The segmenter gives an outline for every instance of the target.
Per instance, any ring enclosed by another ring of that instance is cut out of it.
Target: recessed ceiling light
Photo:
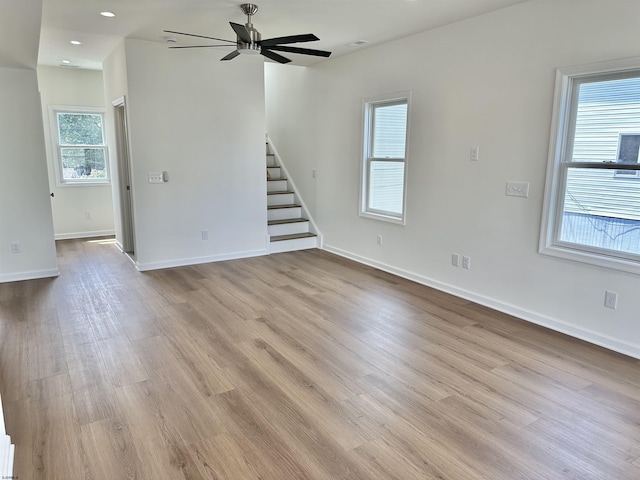
[[[71,63],[71,61],[69,60],[65,60],[67,59],[61,61],[63,62],[60,63],[67,65]]]
[[[75,45],[80,45],[83,43],[81,42],[76,40],[72,40],[71,39],[70,44]]]
[[[102,11],[104,12],[100,12],[100,15],[111,18],[111,17],[115,17],[115,13],[107,11]]]
[[[352,42],[345,45],[345,46],[350,47],[354,47],[363,45],[369,43],[368,41],[364,40],[359,40]]]

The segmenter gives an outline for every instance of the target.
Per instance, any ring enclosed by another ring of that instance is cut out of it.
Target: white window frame
[[[98,186],[111,185],[111,180],[109,154],[106,135],[106,125],[105,108],[49,105],[49,121],[51,134],[52,152],[57,187]],[[69,146],[59,144],[58,113],[94,114],[98,114],[102,116],[103,144],[99,145],[72,145],[69,147],[78,148],[99,148],[104,150],[105,154],[105,168],[107,175],[107,179],[64,179],[62,161],[61,149]]]
[[[613,177],[617,169],[637,170],[640,165],[625,165],[622,169],[620,163],[573,162],[569,161],[565,162],[563,158],[571,156],[570,150],[573,143],[572,106],[577,101],[573,96],[577,95],[574,86],[582,80],[604,78],[613,74],[623,75],[637,72],[640,76],[640,57],[632,58],[557,69],[548,161],[546,178],[541,230],[539,245],[539,252],[543,254],[612,269],[640,274],[640,256],[612,250],[564,242],[558,240],[558,231],[561,223],[566,182],[566,173],[569,167],[611,169]]]
[[[406,210],[409,146],[409,139],[411,112],[411,91],[405,91],[365,98],[362,102],[363,114],[363,127],[361,167],[359,216],[363,217],[402,225],[406,225]],[[386,104],[401,103],[407,102],[407,117],[405,139],[405,149],[404,158],[375,158],[371,156],[373,142],[372,127],[373,129],[372,114],[375,106]],[[404,166],[402,214],[398,215],[392,212],[381,211],[368,208],[368,201],[370,186],[370,163],[374,161],[402,162]]]

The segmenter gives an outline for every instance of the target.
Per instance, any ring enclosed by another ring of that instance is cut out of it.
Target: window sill
[[[592,265],[604,268],[622,271],[635,274],[640,274],[640,261],[636,261],[629,259],[614,256],[609,254],[584,251],[569,247],[554,245],[540,248],[539,253],[550,256]]]
[[[406,220],[403,216],[402,218],[393,216],[375,213],[369,212],[360,212],[359,215],[361,217],[379,221],[401,225],[406,225]]]
[[[88,187],[107,186],[111,186],[111,180],[107,180],[105,181],[96,181],[74,182],[57,182],[56,185],[58,187]]]

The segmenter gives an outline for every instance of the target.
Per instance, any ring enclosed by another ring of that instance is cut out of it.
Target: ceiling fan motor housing
[[[239,38],[237,40],[239,46],[242,45],[253,46],[257,47],[258,51],[260,50],[258,43],[261,39],[261,35],[259,31],[255,29],[251,23],[247,23],[245,26],[248,32],[251,39],[251,42],[248,44],[244,42]]]

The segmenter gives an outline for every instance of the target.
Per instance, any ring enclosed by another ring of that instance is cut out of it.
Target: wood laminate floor
[[[109,240],[72,240],[58,242],[60,278],[0,284],[0,387],[8,431],[16,445],[15,475],[21,480],[42,479],[275,479],[439,479],[462,480],[573,479],[640,480],[640,362],[321,251],[303,251],[139,274]]]

